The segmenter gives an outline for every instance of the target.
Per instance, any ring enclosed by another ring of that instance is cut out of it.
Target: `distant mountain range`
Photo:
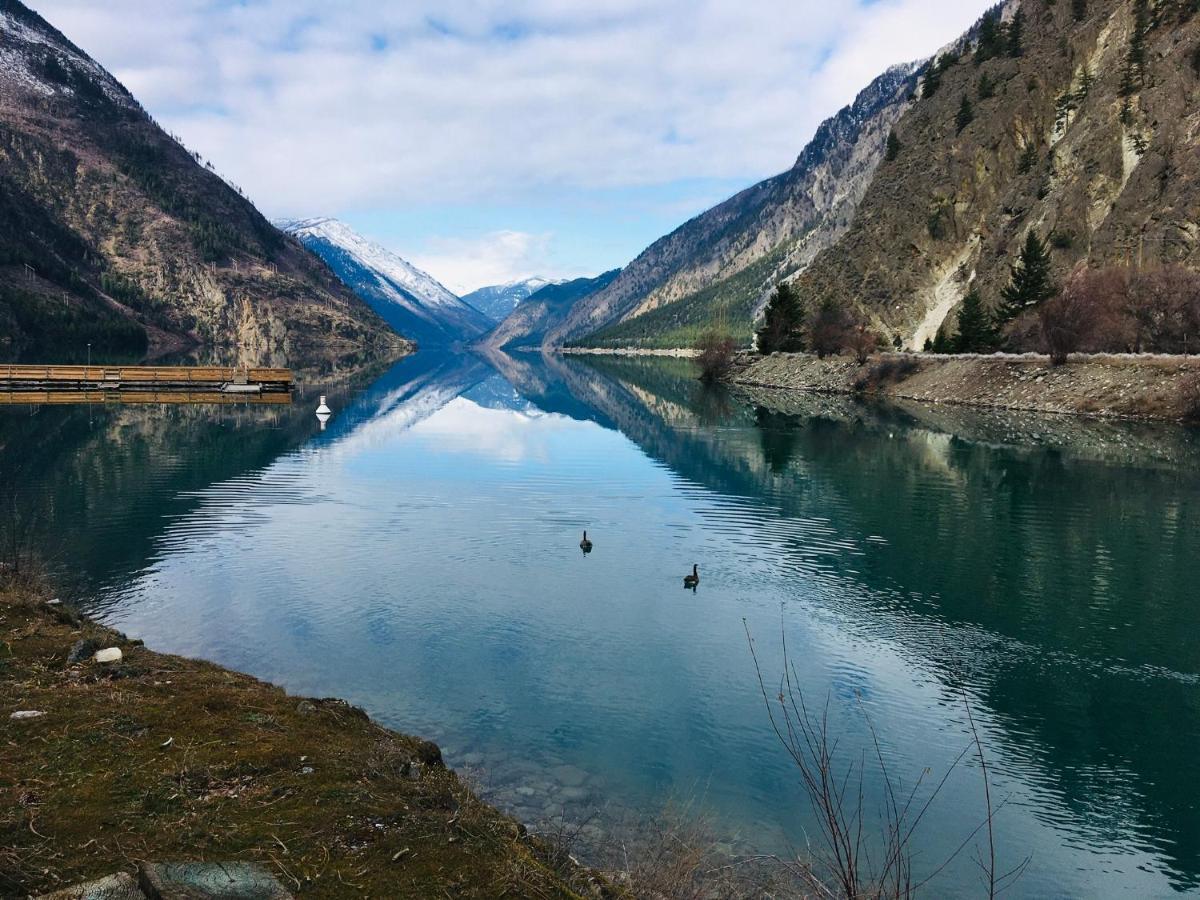
[[[484,337],[481,343],[493,348],[536,348],[546,341],[548,333],[559,327],[580,301],[598,294],[610,286],[620,274],[620,270],[614,270],[593,278],[582,278],[560,283],[548,284],[525,299],[498,325]]]
[[[201,347],[217,358],[240,363],[341,367],[363,356],[401,353],[408,345],[312,255],[275,228],[243,196],[158,127],[123,86],[68,39],[18,0],[0,0],[0,356],[82,361],[90,344],[97,355],[132,357]]]
[[[396,330],[414,339],[422,346],[445,346],[472,342],[492,328],[495,321],[452,293],[432,277],[380,245],[365,238],[340,221],[329,217],[280,222],[281,228],[326,262],[339,278]]]
[[[496,322],[502,321],[516,308],[519,303],[540,289],[555,282],[542,278],[534,277],[482,288],[462,296],[463,301],[485,313]]]

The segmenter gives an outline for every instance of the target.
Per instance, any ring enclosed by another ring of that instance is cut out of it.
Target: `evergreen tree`
[[[805,350],[802,329],[805,319],[804,305],[794,287],[786,283],[780,283],[770,298],[764,316],[764,324],[757,332],[757,348],[761,354],[766,355],[776,352],[799,352]]]
[[[956,352],[965,353],[983,353],[991,351],[995,346],[997,337],[995,324],[989,312],[985,309],[979,291],[973,288],[963,300],[958,316],[958,333],[955,345]]]
[[[1134,27],[1122,77],[1121,94],[1127,98],[1136,93],[1145,80],[1146,46],[1150,25],[1150,17],[1149,0],[1134,0]]]
[[[1032,229],[1027,236],[1019,261],[1013,268],[1011,282],[1003,291],[1006,319],[1014,318],[1026,309],[1039,304],[1052,297],[1056,292],[1051,279],[1050,266],[1050,256],[1045,244]]]
[[[993,9],[985,14],[980,23],[979,36],[975,56],[975,61],[977,65],[987,60],[1001,55],[1004,47],[1004,29],[1001,23],[999,10]]]
[[[938,62],[934,62],[929,65],[924,76],[922,84],[922,99],[930,99],[936,94],[941,84],[941,70]]]
[[[1020,159],[1019,166],[1020,173],[1024,174],[1030,172],[1037,166],[1039,159],[1039,155],[1037,146],[1035,142],[1031,140],[1025,146]]]
[[[1088,7],[1087,0],[1072,0],[1072,9],[1073,17],[1076,21],[1080,21],[1086,18]]]
[[[1007,32],[1007,51],[1009,56],[1016,58],[1024,55],[1024,14],[1022,10],[1018,9],[1010,23]]]
[[[959,134],[970,125],[975,116],[973,107],[968,96],[964,94],[958,111],[955,118],[956,129]]]
[[[986,73],[982,73],[978,83],[978,96],[981,101],[993,98],[996,92],[996,84],[994,79]]]
[[[889,133],[886,144],[885,160],[889,162],[895,161],[898,157],[903,147],[903,145],[894,131]]]
[[[954,343],[946,332],[945,327],[939,329],[931,347],[932,352],[936,354],[949,354],[954,352]]]
[[[1082,101],[1088,97],[1095,81],[1095,77],[1090,67],[1086,64],[1081,68],[1080,79],[1080,86],[1076,94],[1077,100]]]

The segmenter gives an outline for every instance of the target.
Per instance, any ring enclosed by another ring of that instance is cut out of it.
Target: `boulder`
[[[148,900],[293,900],[292,895],[286,891],[270,872],[260,865],[242,862],[212,863],[182,862],[149,864],[144,865],[140,873],[140,884]]]
[[[102,646],[97,640],[90,638],[83,638],[76,642],[69,653],[67,659],[67,665],[71,666],[79,664],[92,657]]]
[[[119,873],[98,880],[78,885],[38,897],[37,900],[145,900],[145,896],[142,892],[133,876],[126,873]]]
[[[99,650],[95,654],[94,658],[97,663],[105,664],[121,662],[123,655],[119,648],[113,647]]]

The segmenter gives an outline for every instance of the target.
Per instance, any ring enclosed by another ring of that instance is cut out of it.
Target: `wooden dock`
[[[38,390],[8,391],[0,390],[0,406],[22,404],[45,405],[106,404],[171,404],[194,405],[289,405],[293,400],[290,392],[271,392],[255,394],[241,394],[209,391],[107,390],[50,391]]]
[[[289,403],[295,378],[290,370],[273,368],[219,367],[20,365],[0,365],[0,403],[80,403],[103,402],[152,403]]]

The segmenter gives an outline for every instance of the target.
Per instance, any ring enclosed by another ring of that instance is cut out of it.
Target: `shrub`
[[[1079,351],[1087,340],[1092,323],[1090,306],[1084,293],[1073,289],[1070,283],[1067,288],[1057,297],[1040,306],[1038,318],[1043,339],[1054,365],[1061,365],[1066,363],[1070,354]]]
[[[910,355],[885,357],[874,364],[862,375],[857,378],[854,384],[855,393],[873,393],[884,387],[903,382],[920,370],[920,363]]]
[[[1140,353],[1143,349],[1169,353],[1192,353],[1200,349],[1200,275],[1180,265],[1170,265],[1155,269],[1139,272],[1130,277],[1125,307],[1133,328],[1135,349]]]
[[[727,334],[714,330],[702,335],[696,345],[699,354],[694,361],[700,371],[700,379],[709,384],[718,382],[725,378],[731,369],[736,352],[736,344],[733,338]]]
[[[846,346],[854,352],[856,360],[860,365],[865,364],[870,357],[878,348],[880,340],[878,335],[868,322],[859,318],[848,329],[845,342]]]
[[[811,348],[821,358],[839,353],[847,345],[850,331],[856,324],[848,311],[831,299],[825,299],[809,317],[808,329]]]

